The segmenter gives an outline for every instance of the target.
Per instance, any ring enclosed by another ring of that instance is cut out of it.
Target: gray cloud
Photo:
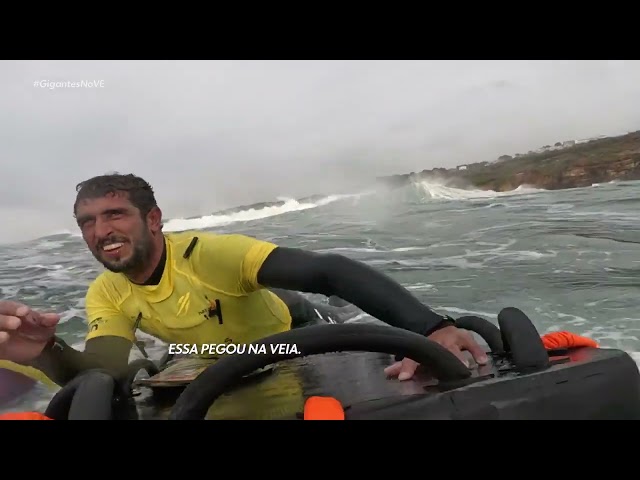
[[[0,64],[0,156],[2,160],[2,188],[0,192],[0,241],[14,241],[75,227],[71,213],[76,183],[88,177],[110,171],[133,172],[146,178],[154,185],[166,217],[202,215],[213,210],[286,196],[350,190],[358,183],[375,176],[492,159],[502,154],[521,152],[561,140],[640,129],[640,61],[488,62],[367,61],[305,62],[184,61],[22,62],[6,61]],[[33,86],[36,81],[82,81],[104,81],[104,88],[44,88]]]

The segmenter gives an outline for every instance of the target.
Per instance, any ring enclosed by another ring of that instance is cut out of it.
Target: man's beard
[[[130,257],[126,259],[114,260],[110,260],[102,258],[98,254],[94,254],[94,257],[106,268],[112,272],[117,273],[133,274],[141,270],[145,267],[145,264],[151,256],[151,251],[153,243],[148,231],[144,231],[141,239],[134,243],[129,243],[134,247]]]

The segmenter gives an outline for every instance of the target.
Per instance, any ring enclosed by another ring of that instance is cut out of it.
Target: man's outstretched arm
[[[406,289],[389,277],[363,263],[335,254],[320,254],[300,249],[278,247],[271,252],[262,265],[257,276],[258,283],[263,286],[323,294],[327,296],[335,295],[353,304],[374,317],[390,325],[425,335],[429,335],[440,328],[453,325],[449,319],[436,313],[423,304]]]
[[[92,369],[106,369],[110,374],[119,379],[124,378],[127,372],[129,355],[132,347],[132,341],[116,336],[102,336],[87,340],[84,351],[79,351],[68,345],[62,340],[55,338],[46,346],[41,354],[29,364],[42,372],[58,385],[63,386],[81,372]]]
[[[101,276],[89,286],[85,300],[88,328],[84,351],[78,351],[59,339],[54,337],[46,346],[42,352],[31,365],[42,371],[58,384],[63,385],[80,373],[90,369],[104,369],[119,380],[127,374],[129,356],[135,339],[135,325],[116,305]]]

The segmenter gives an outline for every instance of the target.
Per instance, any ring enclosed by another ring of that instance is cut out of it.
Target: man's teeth
[[[108,251],[114,250],[121,247],[124,244],[122,243],[111,243],[113,244],[105,245],[103,248],[103,250]]]

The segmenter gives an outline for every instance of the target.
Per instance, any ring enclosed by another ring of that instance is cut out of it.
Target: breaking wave
[[[543,192],[547,190],[522,185],[512,191],[500,192],[491,190],[469,189],[453,188],[442,183],[426,180],[417,181],[412,184],[413,188],[423,200],[433,199],[444,200],[463,200],[482,199],[502,197]]]
[[[385,189],[379,190],[370,190],[351,194],[317,195],[298,199],[290,198],[279,198],[274,202],[265,202],[242,206],[218,211],[208,215],[184,218],[173,218],[166,221],[163,228],[167,232],[177,232],[189,230],[199,230],[225,226],[236,223],[253,221],[325,206],[344,200],[356,200],[366,196],[376,196],[378,202],[382,201],[386,205],[398,203],[421,203],[437,200],[451,201],[470,200],[478,200],[542,192],[546,190],[522,186],[513,191],[505,192],[499,192],[488,190],[456,188],[434,180],[419,180],[391,192]],[[55,238],[61,236],[79,237],[80,233],[75,231],[62,230],[40,238]]]
[[[311,197],[299,200],[282,198],[277,202],[240,207],[215,213],[197,218],[173,219],[166,222],[162,230],[169,232],[203,229],[227,225],[232,223],[252,221],[298,211],[321,207],[341,200],[358,198],[364,194],[342,194],[340,195],[331,195],[324,197]]]

